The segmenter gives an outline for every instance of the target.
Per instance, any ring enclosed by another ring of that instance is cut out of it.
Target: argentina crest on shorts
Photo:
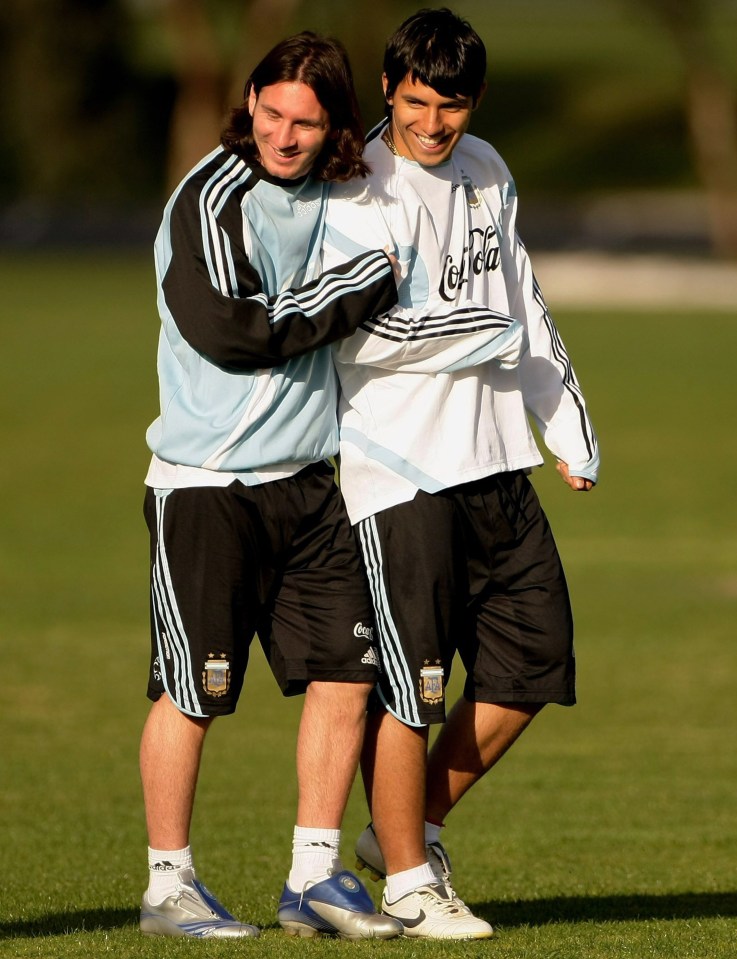
[[[423,702],[428,703],[435,703],[441,701],[444,696],[444,670],[438,659],[435,665],[431,666],[428,662],[421,668],[419,685],[420,689],[420,696]]]
[[[202,676],[203,690],[209,695],[217,698],[226,694],[230,686],[230,680],[231,676],[230,665],[225,653],[220,653],[218,657],[210,651],[208,660],[205,662]]]

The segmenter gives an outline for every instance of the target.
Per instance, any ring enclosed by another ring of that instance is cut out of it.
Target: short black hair
[[[408,76],[414,82],[419,81],[447,97],[470,96],[475,106],[484,90],[487,63],[484,43],[470,24],[447,8],[420,10],[404,21],[387,42],[384,60],[384,72],[388,81],[386,95],[391,98],[399,84]]]

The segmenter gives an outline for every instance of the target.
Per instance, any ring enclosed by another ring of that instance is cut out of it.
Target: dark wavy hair
[[[258,95],[262,88],[282,82],[300,82],[310,87],[329,116],[330,134],[311,171],[315,178],[327,181],[345,181],[357,176],[366,177],[369,168],[362,158],[364,134],[348,56],[342,44],[333,38],[320,36],[310,31],[304,31],[277,44],[259,63],[246,82],[243,103],[231,111],[227,125],[221,136],[222,146],[251,163],[259,161],[259,153],[252,134],[253,123],[248,108],[248,99],[252,90]]]
[[[384,60],[384,72],[388,78],[387,97],[392,97],[398,85],[408,76],[415,82],[419,81],[447,97],[470,96],[476,106],[484,88],[487,64],[485,44],[470,24],[447,8],[434,9],[422,9],[405,20],[387,42]]]

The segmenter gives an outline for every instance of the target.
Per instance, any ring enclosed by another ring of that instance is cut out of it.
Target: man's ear
[[[476,109],[480,103],[486,91],[487,87],[486,81],[482,86],[478,95],[473,102],[473,109]]]
[[[393,97],[386,94],[389,86],[389,81],[387,76],[384,72],[382,75],[382,85],[384,96],[386,101],[390,106],[393,105]]]
[[[248,99],[248,106],[249,114],[253,116],[257,99],[257,96],[252,85],[248,92],[247,101]]]

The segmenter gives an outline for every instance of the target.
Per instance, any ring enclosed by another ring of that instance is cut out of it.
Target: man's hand
[[[398,287],[402,280],[402,273],[400,261],[395,254],[387,249],[383,250],[390,261],[393,271],[395,283]]]
[[[583,477],[575,476],[570,476],[568,465],[562,461],[558,461],[556,468],[558,472],[566,484],[574,491],[589,491],[596,485],[590,480]]]

